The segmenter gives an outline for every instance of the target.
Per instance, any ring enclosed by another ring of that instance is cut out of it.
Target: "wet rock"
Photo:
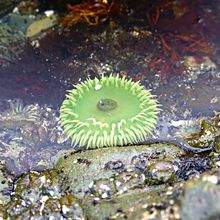
[[[139,214],[135,213],[136,215],[132,216],[132,218],[129,218],[130,212],[132,212],[133,213],[138,205],[147,203],[152,204],[154,204],[160,200],[160,192],[162,192],[165,188],[162,186],[156,188],[157,193],[147,189],[131,191],[130,193],[127,193],[115,196],[112,199],[103,201],[97,199],[95,202],[91,198],[87,198],[86,197],[87,201],[84,205],[84,209],[86,213],[88,219],[94,220],[111,219],[132,219],[130,220],[138,219],[136,220],[141,219]],[[143,218],[146,219],[151,219],[149,218]]]
[[[145,181],[145,177],[142,169],[137,169],[138,158],[145,158],[146,164],[150,160],[160,160],[166,158],[171,161],[179,161],[178,157],[185,155],[185,152],[174,145],[151,144],[153,145],[146,145],[123,147],[115,147],[98,149],[69,154],[61,157],[57,162],[55,167],[64,179],[62,187],[63,191],[70,191],[80,197],[84,196],[87,191],[91,188],[91,184],[98,183],[104,179],[108,189],[112,189],[112,184],[116,185],[112,192],[108,192],[107,194],[123,193],[129,190],[146,185]],[[118,164],[115,170],[114,166],[110,166],[110,164]],[[96,184],[93,191],[98,187]],[[145,157],[142,157],[144,153]],[[109,178],[109,181],[105,180]],[[98,188],[97,192],[99,195]]]
[[[20,0],[3,0],[5,1],[1,1],[0,4],[0,17],[4,16],[6,14],[11,11]]]
[[[57,23],[58,18],[56,14],[55,16],[53,13],[53,15],[46,17],[45,17],[34,22],[28,27],[26,33],[26,37],[32,40],[36,39],[38,37],[44,32],[49,29],[55,26]]]
[[[214,117],[212,119],[208,120],[203,120],[201,123],[201,127],[199,132],[189,135],[186,139],[188,143],[192,146],[201,148],[202,147],[213,146],[218,152],[219,144],[219,137],[220,129],[219,131],[220,119],[220,114],[216,112]]]
[[[184,194],[182,199],[181,200],[181,204],[180,213],[181,219],[188,220],[200,220],[211,219],[215,220],[220,219],[220,209],[219,211],[220,203],[220,188],[218,184],[217,186],[219,179],[220,178],[214,175],[208,175],[210,176],[205,176],[201,179],[204,181],[199,180],[191,181],[190,182],[186,184]]]
[[[187,139],[190,144],[191,145],[197,147],[209,146],[214,143],[213,142],[215,138],[216,130],[210,122],[203,120],[201,126],[201,131],[198,133],[192,134],[190,138],[189,136]]]
[[[171,183],[174,181],[175,177],[176,169],[178,169],[176,165],[175,167],[172,163],[173,162],[165,161],[157,161],[149,166],[145,171],[146,178],[148,183],[152,185],[166,183]]]
[[[213,143],[215,147],[215,150],[218,152],[220,152],[220,135],[217,135],[215,138],[214,143]]]
[[[183,165],[182,174],[185,167],[187,173],[194,166],[187,166],[186,161],[190,159],[182,150],[173,145],[151,144],[153,145],[147,145],[105,148],[80,152],[69,151],[61,155],[56,164],[54,170],[45,170],[40,172],[32,171],[23,175],[14,182],[14,187],[10,192],[11,199],[3,208],[4,212],[0,213],[11,218],[24,219],[31,217],[38,219],[44,219],[50,216],[56,219],[94,219],[98,220],[107,219],[156,219],[160,220],[165,219],[187,219],[195,209],[199,212],[201,208],[201,219],[208,219],[209,216],[218,216],[218,205],[220,175],[219,170],[214,169],[213,171],[203,174],[198,179],[198,174],[191,176],[191,179],[186,182],[178,182],[183,179],[178,172]],[[193,164],[193,159],[201,161],[204,165],[206,157],[197,158],[191,157],[191,164]],[[212,207],[214,201],[217,201],[216,205],[209,209],[209,204],[202,202],[204,197]],[[214,155],[213,160],[218,160],[218,155]],[[185,163],[187,167],[183,166]]]
[[[109,199],[113,197],[111,196],[117,195],[124,194],[134,190],[144,188],[144,186],[146,186],[144,174],[136,172],[135,170],[129,169],[118,174],[114,175],[110,178],[103,179],[101,178],[94,181],[89,185],[89,190],[86,195],[90,195],[93,197],[94,195],[94,202],[101,199]]]
[[[31,218],[38,219],[52,218],[57,219],[65,218],[76,219],[84,219],[81,205],[80,200],[73,195],[61,194],[59,190],[59,177],[56,172],[52,171],[45,171],[41,172],[31,172],[22,176],[23,177],[19,178],[15,185],[13,194],[12,195],[12,201],[8,203],[5,207],[10,218],[23,219]]]
[[[7,178],[3,171],[3,165],[1,160],[0,165],[0,205],[6,204],[10,199],[8,194],[6,193],[7,191],[7,189],[12,182],[13,181],[9,178]],[[1,206],[0,208],[0,217],[1,215]]]
[[[93,181],[89,186],[89,190],[90,194],[94,195],[95,197],[95,201],[102,199],[110,199],[115,192],[116,194],[116,187],[114,183],[114,178],[109,178],[101,179],[100,177],[100,179]]]
[[[164,207],[157,206],[157,202],[153,204],[151,203],[147,203],[144,205],[140,206],[130,215],[128,219],[145,219],[144,216],[153,219],[179,219],[194,220],[192,219],[200,220],[211,219],[215,220],[219,219],[220,215],[219,207],[220,199],[220,190],[219,185],[220,177],[220,173],[218,169],[213,169],[213,170],[203,174],[199,177],[194,178],[184,183],[179,183],[172,187],[168,190],[161,194],[160,204],[164,204]],[[134,218],[132,217],[137,216]],[[151,209],[148,208],[151,207]]]
[[[19,57],[24,50],[24,47],[26,42],[25,37],[23,34],[23,33],[16,31],[6,24],[2,23],[0,23],[0,46],[1,44],[0,51],[0,66],[2,67],[6,67],[10,65],[12,63],[16,63],[19,59]]]

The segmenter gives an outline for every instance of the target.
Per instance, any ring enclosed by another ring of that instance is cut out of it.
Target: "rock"
[[[0,66],[2,67],[6,67],[15,62],[19,59],[20,54],[24,51],[25,42],[26,40],[24,35],[23,34],[23,33],[16,31],[6,24],[2,23],[0,23],[0,46],[1,44],[0,51]]]
[[[6,204],[10,199],[8,194],[7,196],[4,192],[5,189],[7,192],[7,189],[9,186],[11,182],[11,179],[6,177],[5,176],[3,172],[3,165],[1,161],[0,164],[0,205],[2,205]],[[1,207],[0,209],[1,210]],[[0,215],[1,217],[1,214]],[[1,211],[0,212],[1,213]]]
[[[200,178],[196,177],[185,182],[179,182],[178,178],[173,176],[175,168],[180,162],[180,158],[184,159],[186,155],[182,150],[172,145],[153,144],[149,146],[145,145],[136,146],[104,148],[79,152],[70,151],[59,158],[54,169],[41,171],[42,172],[32,171],[23,175],[14,182],[14,186],[10,193],[12,199],[6,204],[0,205],[0,215],[12,219],[26,219],[30,217],[34,219],[44,219],[50,216],[56,219],[87,219],[91,220],[114,219],[128,219],[132,220],[147,219],[157,219],[155,220],[172,219],[196,220],[205,219],[218,219],[219,215],[220,192],[219,188],[220,176],[220,171],[216,169],[207,173],[202,174]],[[145,175],[147,170],[152,172],[152,168],[156,169],[158,176],[154,180],[151,175]]]
[[[198,180],[194,180],[187,183],[186,184],[184,191],[183,197],[181,198],[180,213],[181,219],[188,220],[205,220],[209,219],[216,220],[220,219],[220,186],[218,185],[219,179],[219,175],[218,177],[214,175],[208,175],[203,177],[201,182],[201,178]]]
[[[4,16],[6,14],[12,10],[20,0],[3,0],[5,1],[1,1],[0,4],[0,17]]]
[[[5,208],[10,219],[26,219],[30,218],[37,219],[45,219],[49,216],[54,219],[85,219],[84,217],[80,200],[73,195],[66,194],[59,191],[59,175],[54,171],[45,171],[41,172],[31,172],[24,175],[17,180],[14,190],[13,196],[13,200],[5,206]]]
[[[176,173],[175,167],[171,162],[165,161],[156,161],[156,162],[152,164],[147,168],[145,172],[146,178],[149,183],[150,184],[154,184],[152,185],[173,182],[175,178],[175,171]]]
[[[191,146],[200,148],[202,147],[213,146],[217,152],[218,151],[219,151],[220,140],[219,137],[220,133],[219,131],[220,117],[220,113],[216,112],[215,113],[214,117],[210,120],[202,120],[201,125],[200,131],[196,133],[194,133],[190,135],[186,138],[187,141]]]
[[[157,160],[161,160],[165,158],[169,161],[179,161],[178,157],[185,155],[185,152],[174,145],[158,144],[153,145],[146,145],[123,147],[112,147],[85,151],[62,156],[56,164],[55,168],[65,179],[61,189],[65,190],[68,189],[79,197],[83,197],[87,191],[91,188],[96,191],[95,194],[104,194],[99,192],[104,190],[102,189],[97,189],[97,184],[100,185],[100,181],[105,181],[105,193],[109,195],[123,193],[131,189],[147,185],[145,184],[144,170],[149,164]],[[113,183],[117,188],[112,187]]]
[[[40,36],[43,32],[53,27],[57,24],[57,19],[58,19],[57,15],[54,14],[47,17],[45,17],[39,20],[32,23],[27,29],[26,33],[26,37],[32,40],[33,40]]]
[[[192,79],[196,79],[199,75],[200,74],[205,72],[209,70],[215,70],[217,69],[217,65],[212,61],[211,60],[209,57],[205,56],[202,58],[202,62],[198,62],[193,56],[188,56],[184,59],[183,63],[187,71]]]

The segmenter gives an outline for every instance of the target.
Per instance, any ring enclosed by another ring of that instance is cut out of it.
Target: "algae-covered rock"
[[[20,0],[5,0],[3,1],[4,0],[0,1],[0,17],[4,16],[6,14],[12,10],[16,5],[19,1]]]
[[[169,188],[163,192],[160,196],[159,203],[146,203],[138,206],[131,211],[129,210],[128,219],[159,219],[161,220],[166,219],[173,220],[171,219],[194,220],[216,220],[220,219],[220,188],[219,184],[220,178],[220,172],[217,168],[213,170],[203,174],[199,177],[193,179],[186,182],[176,184],[175,186]],[[164,204],[161,206],[158,204]]]
[[[219,152],[220,150],[220,137],[219,139],[220,132],[219,128],[220,122],[220,113],[216,112],[215,111],[215,116],[210,120],[203,120],[201,123],[201,127],[199,132],[191,134],[186,140],[191,146],[200,148],[202,147],[213,146],[215,150]]]
[[[26,174],[19,178],[15,185],[11,202],[6,205],[5,208],[10,219],[27,219],[31,218],[36,219],[45,219],[49,218],[58,219],[84,219],[82,208],[81,204],[79,199],[73,195],[60,192],[59,181],[59,175],[53,170],[48,170],[41,172],[30,172]]]
[[[206,220],[210,219],[215,220],[220,219],[220,187],[218,183],[220,178],[218,177],[220,176],[212,175],[208,175],[198,180],[194,180],[187,183],[186,184],[185,186],[183,198],[181,198],[181,206],[180,211],[181,219],[188,220]]]
[[[147,180],[145,181],[144,169],[156,160],[166,160],[171,162],[178,161],[178,158],[186,154],[185,152],[174,145],[158,144],[153,145],[146,145],[122,147],[115,147],[92,150],[69,154],[70,155],[65,155],[59,159],[54,169],[57,169],[61,176],[65,177],[62,187],[63,190],[69,190],[78,196],[83,197],[88,190],[97,188],[96,182],[106,180],[105,194],[114,194],[122,191],[126,191],[130,188],[146,185]],[[113,183],[115,187],[111,187]],[[116,190],[113,192],[110,190]]]
[[[0,46],[1,44],[0,51],[0,66],[3,67],[9,66],[12,63],[16,62],[19,58],[20,54],[24,51],[25,42],[26,42],[24,34],[13,29],[9,26],[7,24],[1,23],[0,24]]]
[[[173,182],[175,178],[175,171],[176,173],[175,166],[171,163],[173,162],[162,161],[158,161],[152,164],[147,168],[145,172],[148,179],[148,182],[151,184],[159,184],[164,183]]]
[[[161,144],[105,148],[78,152],[70,151],[59,158],[53,170],[46,170],[39,172],[35,171],[31,171],[21,176],[14,182],[14,186],[11,190],[10,195],[11,200],[6,204],[0,205],[0,215],[12,219],[27,219],[31,217],[34,219],[49,219],[50,216],[54,219],[86,219],[90,220],[115,219],[128,219],[132,220],[141,219],[156,219],[160,220],[167,219],[178,219],[183,215],[183,219],[187,219],[194,210],[200,212],[202,217],[218,216],[219,196],[219,192],[220,171],[215,170],[208,173],[204,174],[199,178],[191,175],[192,180],[185,182],[179,182],[182,178],[182,171],[180,167],[185,164],[193,170],[193,157],[190,158],[183,150],[174,145]],[[196,158],[202,165],[207,158],[201,156],[201,158]],[[205,198],[209,202],[200,202]],[[181,175],[177,173],[180,169]],[[216,205],[212,204],[216,200]],[[208,208],[211,204],[213,208]],[[190,171],[186,168],[186,172]]]
[[[0,162],[0,205],[5,204],[10,200],[9,195],[6,195],[4,192],[4,190],[8,190],[6,189],[8,188],[10,183],[11,183],[11,179],[6,177],[4,174],[3,169],[3,165],[1,161]],[[0,209],[1,210],[1,207]],[[1,214],[1,211],[0,212]]]
[[[129,193],[126,193],[121,195],[117,195],[113,197],[109,200],[97,200],[95,201],[91,198],[86,198],[86,202],[83,202],[85,213],[86,211],[86,217],[91,220],[114,219],[127,219],[129,215],[129,213],[134,211],[136,207],[140,205],[147,204],[152,204],[159,203],[162,198],[160,196],[160,192],[161,192],[166,189],[166,185],[162,185],[153,189],[152,188],[148,188],[140,190],[136,190]],[[140,218],[136,218],[132,217],[132,220],[136,219],[138,220]]]

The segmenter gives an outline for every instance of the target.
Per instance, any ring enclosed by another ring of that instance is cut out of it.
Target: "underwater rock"
[[[5,167],[9,173],[18,176],[30,170],[41,170],[52,167],[54,163],[52,157],[56,155],[59,151],[63,150],[67,147],[62,146],[66,141],[66,137],[64,137],[61,129],[58,125],[58,120],[57,111],[45,106],[40,106],[37,104],[24,105],[20,99],[13,100],[0,100],[0,107],[1,110],[0,115],[0,159],[5,162]]]
[[[203,74],[209,71],[213,71],[217,69],[217,65],[207,56],[202,57],[202,62],[198,62],[193,56],[187,56],[184,58],[183,65],[185,66],[186,70],[189,75],[188,77],[192,79],[192,80],[196,80],[200,74]]]
[[[55,26],[57,24],[58,16],[53,14],[53,15],[46,17],[40,19],[36,21],[31,24],[30,25],[27,29],[26,33],[26,37],[32,40],[33,40],[40,36],[44,32]]]
[[[3,0],[5,1],[1,1],[0,4],[0,18],[12,10],[20,0]]]
[[[152,164],[147,168],[145,172],[146,178],[149,184],[159,184],[173,182],[175,178],[175,171],[176,173],[175,167],[171,162],[165,161],[158,161]]]
[[[201,127],[199,132],[195,133],[192,134],[187,137],[186,140],[190,145],[194,147],[203,148],[209,146],[213,146],[216,151],[219,151],[219,144],[220,146],[219,138],[220,132],[219,128],[220,124],[220,114],[217,112],[215,112],[215,116],[209,120],[203,120],[201,123]]]
[[[10,13],[2,18],[2,23],[6,24],[12,28],[14,30],[19,31],[17,32],[22,32],[24,35],[25,36],[26,31],[29,26],[38,19],[39,19],[43,16],[37,14],[37,15],[32,16],[30,15],[17,13],[12,12],[14,13]]]
[[[25,45],[26,41],[24,34],[13,29],[9,26],[7,24],[1,23],[0,24],[0,46],[1,44],[0,51],[0,66],[2,67],[6,67],[10,65],[10,64],[18,61],[20,55],[24,50]]]
[[[165,159],[168,161],[179,161],[179,158],[186,154],[183,150],[174,145],[158,144],[154,144],[150,145],[146,145],[122,147],[114,147],[84,151],[76,153],[73,152],[67,155],[62,156],[57,162],[55,168],[65,179],[62,185],[62,189],[73,192],[76,195],[80,197],[84,196],[87,191],[98,193],[102,189],[97,189],[100,184],[99,182],[104,180],[106,184],[106,188],[110,189],[105,192],[109,195],[127,191],[132,188],[141,187],[146,185],[145,181],[144,170],[148,164],[148,161],[153,160],[153,161]],[[141,168],[140,162],[144,162]],[[112,188],[112,182],[116,187]]]

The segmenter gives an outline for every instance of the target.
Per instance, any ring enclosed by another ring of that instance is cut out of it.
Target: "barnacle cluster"
[[[110,11],[112,7],[113,3],[109,3],[106,1],[100,0],[96,1],[92,0],[88,0],[79,4],[73,5],[68,5],[67,7],[70,12],[70,13],[65,16],[63,20],[63,25],[67,27],[70,27],[76,24],[81,20],[88,24],[89,25],[94,26],[98,25],[100,21],[104,22],[108,19]]]
[[[72,139],[72,144],[89,148],[95,148],[107,146],[125,145],[142,141],[146,138],[146,134],[150,132],[154,128],[159,110],[157,102],[152,94],[143,86],[138,82],[134,82],[131,80],[110,75],[109,77],[101,76],[100,79],[89,79],[75,86],[75,89],[70,90],[60,109],[60,121],[68,137]]]

